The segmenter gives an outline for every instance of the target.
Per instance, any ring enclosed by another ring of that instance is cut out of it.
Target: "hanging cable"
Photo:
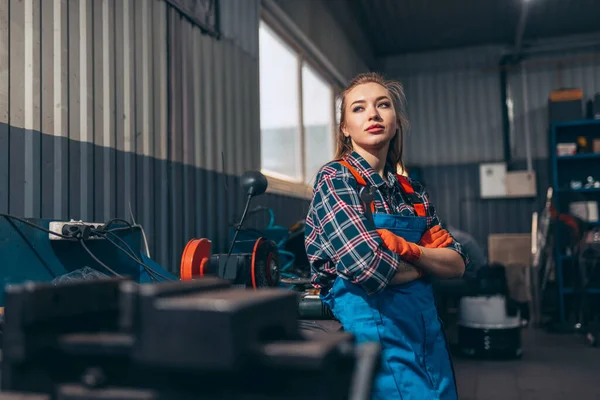
[[[142,262],[142,260],[136,256],[133,250],[130,245],[121,238],[109,231],[105,233],[103,232],[94,232],[99,235],[100,235],[107,240],[107,241],[120,250],[130,258],[143,267],[152,279],[158,280],[157,276],[163,279],[168,281],[172,281],[172,279],[162,274],[146,264]],[[109,238],[107,234],[111,234],[117,239],[123,243],[128,249],[128,251],[122,247],[113,240]]]
[[[0,216],[5,218],[9,220],[15,220],[25,224],[29,226],[44,232],[66,239],[72,239],[72,237],[70,236],[64,235],[61,233],[55,232],[43,227],[39,225],[26,220],[26,219],[11,215],[10,214],[0,213]]]
[[[81,238],[79,238],[79,242],[87,253],[100,265],[104,268],[109,271],[113,274],[118,277],[124,277],[113,270],[96,257],[90,250],[85,243],[85,241]]]

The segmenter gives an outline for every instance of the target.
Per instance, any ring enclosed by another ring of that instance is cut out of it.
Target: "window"
[[[316,174],[322,165],[331,160],[334,154],[333,118],[334,118],[333,90],[308,64],[303,64],[302,69],[303,117],[305,152],[305,168],[304,183],[312,185]]]
[[[266,24],[261,20],[259,31],[260,95],[261,140],[261,168],[263,173],[269,177],[269,187],[281,187],[284,193],[305,194],[307,185],[312,186],[318,169],[334,156],[334,124],[335,113],[333,88],[299,53]]]

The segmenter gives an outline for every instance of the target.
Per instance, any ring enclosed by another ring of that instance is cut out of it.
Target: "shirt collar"
[[[384,185],[389,187],[393,187],[396,180],[395,174],[391,167],[386,164],[385,170],[384,170],[387,175],[387,182],[375,171],[365,159],[356,152],[353,151],[344,157],[344,160],[354,167],[360,175],[364,177],[370,184],[379,188]]]

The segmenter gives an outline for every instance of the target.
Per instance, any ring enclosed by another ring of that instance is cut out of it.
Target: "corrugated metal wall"
[[[550,92],[562,87],[571,88],[580,88],[584,90],[584,96],[586,101],[600,91],[600,46],[596,52],[565,52],[559,56],[549,57],[539,57],[524,62],[522,70],[516,69],[510,71],[508,81],[514,104],[514,135],[513,158],[522,159],[526,157],[526,149],[524,145],[525,124],[528,123],[531,140],[531,151],[533,158],[548,158],[548,99]],[[523,96],[525,86],[527,96]]]
[[[536,171],[538,197],[534,198],[504,199],[481,199],[479,188],[479,164],[461,164],[442,166],[428,166],[421,169],[421,178],[424,183],[439,216],[443,223],[451,225],[473,235],[483,248],[487,249],[488,236],[493,233],[531,233],[531,216],[534,211],[539,211],[543,208],[545,195],[549,183],[549,173],[546,160],[534,160],[533,167]],[[524,169],[526,163],[520,162],[516,167]]]
[[[161,0],[8,0],[0,2],[0,211],[27,217],[105,221],[114,217],[129,218],[130,210],[149,235],[153,259],[175,271],[185,243],[194,236],[211,237],[216,251],[222,251],[228,243],[229,225],[240,215],[244,198],[239,188],[237,176],[245,170],[260,168],[260,141],[258,78],[258,34],[259,0],[222,0],[220,8],[222,39],[209,38]],[[274,206],[282,224],[291,224],[306,213],[305,201],[266,194],[256,202]]]
[[[502,161],[504,156],[499,64],[505,49],[498,47],[485,47],[401,56],[382,60],[381,67],[386,76],[398,79],[405,85],[409,117],[412,128],[406,143],[406,160],[409,166],[419,166],[421,174],[442,219],[458,228],[468,231],[486,248],[488,234],[530,232],[532,211],[541,210],[549,180],[547,157],[548,118],[547,101],[550,92],[559,87],[582,87],[587,100],[600,90],[600,58],[593,53],[564,52],[551,58],[528,58],[526,66],[526,78],[528,106],[524,105],[522,76],[518,68],[508,70],[508,87],[514,106],[513,154],[510,168],[525,169],[525,115],[529,121],[533,166],[537,175],[537,199],[523,199],[483,200],[479,198],[479,163]]]
[[[319,48],[322,52],[345,79],[349,81],[357,74],[370,71],[367,64],[358,53],[351,42],[347,39],[343,31],[335,20],[330,14],[328,7],[324,3],[331,0],[276,0],[276,4],[287,14],[292,17],[293,21],[314,45]]]
[[[447,51],[390,58],[382,63],[381,68],[386,76],[400,80],[405,88],[411,129],[406,141],[405,159],[409,165],[423,165],[427,166],[472,163],[487,161],[501,160],[503,156],[501,100],[499,74],[497,68],[502,49],[497,47],[483,47],[450,52]]]
[[[393,57],[382,60],[380,67],[387,76],[398,79],[404,84],[408,102],[408,110],[412,128],[406,144],[406,159],[410,164],[427,166],[497,161],[503,159],[502,115],[499,72],[499,62],[506,49],[502,47],[491,46]],[[550,92],[562,86],[583,88],[587,100],[600,90],[600,48],[586,52],[562,52],[558,55],[542,57],[529,57],[525,63],[528,107],[524,103],[523,87],[524,81],[519,67],[509,68],[508,86],[514,106],[513,159],[521,160],[526,157],[524,141],[526,116],[529,121],[532,155],[534,159],[547,157],[548,116],[547,103]]]

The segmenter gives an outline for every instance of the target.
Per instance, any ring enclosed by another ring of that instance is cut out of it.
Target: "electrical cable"
[[[144,263],[139,258],[135,257],[135,253],[128,243],[113,233],[117,231],[131,230],[136,227],[124,219],[118,218],[114,218],[105,223],[101,228],[91,230],[95,234],[99,234],[107,239],[107,241],[118,248],[137,263],[143,266],[153,280],[157,281],[156,275],[166,280],[173,280],[156,271]],[[53,231],[42,226],[31,222],[23,218],[4,213],[0,213],[0,217],[4,217],[8,220],[15,220],[46,233],[51,234],[64,239],[77,239],[87,253],[100,265],[108,271],[118,277],[122,277],[122,276],[109,267],[95,256],[84,242],[82,237],[67,235]],[[105,235],[109,233],[126,245],[131,252],[131,254]],[[106,229],[116,222],[121,222],[127,225],[126,227],[119,227],[110,229]]]
[[[164,279],[168,281],[172,281],[172,279],[162,274],[146,264],[138,257],[135,252],[128,243],[118,236],[113,233],[112,231],[106,232],[112,235],[122,243],[128,248],[129,252],[124,249],[107,236],[104,235],[105,239],[118,248],[135,261],[139,264],[151,275],[157,276]]]
[[[121,218],[113,218],[108,221],[100,228],[98,229],[105,231],[111,225],[116,222],[121,222],[125,224],[130,229],[134,228],[133,227],[133,225],[129,222]]]
[[[148,242],[144,229],[139,225],[137,223],[133,214],[132,208],[131,206],[131,202],[129,202],[129,210],[131,219],[133,223],[133,227],[139,227],[141,231],[145,247],[145,252],[147,257],[151,259]]]
[[[53,278],[57,278],[57,275],[39,252],[31,242],[27,236],[23,234],[22,230],[15,224],[15,222],[8,218],[7,219],[8,222],[19,235],[28,246],[35,255],[40,262],[52,276]]]
[[[169,278],[150,267],[142,261],[128,243],[118,236],[113,233],[117,231],[132,230],[136,227],[124,219],[116,218],[109,220],[109,221],[101,227],[93,230],[92,232],[97,235],[104,237],[107,241],[119,249],[125,254],[137,263],[142,266],[149,275],[154,281],[158,281],[157,276],[168,281],[173,281]],[[112,235],[129,249],[130,253],[106,236],[107,233]],[[123,222],[128,226],[109,229],[106,228],[116,222]]]
[[[253,196],[249,194],[247,198],[247,201],[241,218],[235,233],[231,244],[225,260],[225,266],[227,266],[228,262],[229,259],[231,255],[236,242],[237,237],[240,231],[241,226],[242,226],[248,210],[252,197]]]
[[[112,273],[116,276],[121,278],[124,277],[113,270],[97,258],[90,250],[84,242],[83,238],[78,238],[79,242],[87,253],[100,265],[104,268]]]
[[[97,234],[102,236],[110,243],[119,249],[130,258],[143,267],[153,280],[158,280],[156,276],[168,281],[172,281],[172,279],[160,273],[141,261],[135,254],[133,250],[130,245],[121,238],[117,236],[113,233],[109,231],[105,233],[101,232],[94,232]],[[129,250],[128,251],[122,247],[113,240],[108,237],[107,234],[111,234],[117,239],[123,243]]]
[[[136,262],[137,264],[141,265],[151,278],[154,282],[158,282],[158,278],[153,274],[154,271],[148,267],[138,258],[130,247],[127,243],[123,241],[129,247],[133,254],[131,254],[126,250],[120,246],[105,234],[100,235],[110,243]],[[115,237],[119,237],[115,235]]]
[[[72,237],[70,236],[64,235],[60,233],[52,231],[37,224],[31,222],[19,217],[8,214],[2,213],[0,213],[0,216],[5,218],[9,220],[16,220],[34,228],[53,235],[66,239],[72,239]]]

